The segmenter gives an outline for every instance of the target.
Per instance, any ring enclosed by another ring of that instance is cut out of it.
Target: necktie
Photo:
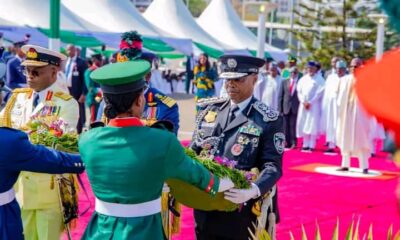
[[[290,89],[290,94],[293,94],[294,81],[295,81],[292,77],[290,84],[289,91]]]
[[[230,111],[229,120],[228,124],[232,122],[235,118],[236,117],[236,113],[239,109],[240,108],[236,105],[232,105],[230,108]]]
[[[33,108],[34,110],[39,103],[39,99],[40,99],[39,97],[39,93],[34,93],[33,104]]]

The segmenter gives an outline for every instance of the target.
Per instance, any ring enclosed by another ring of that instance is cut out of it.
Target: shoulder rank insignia
[[[167,96],[164,96],[158,93],[155,96],[159,99],[161,99],[159,100],[170,108],[173,107],[176,103],[177,102],[173,99]]]
[[[215,121],[216,120],[217,112],[212,111],[208,111],[206,116],[203,118],[205,119],[207,123],[211,123]]]
[[[72,97],[72,96],[66,93],[59,91],[61,92],[56,92],[55,91],[54,96],[62,99],[66,101],[69,101]]]
[[[198,100],[197,105],[200,107],[205,107],[205,106],[214,104],[226,102],[227,100],[227,98],[215,97],[211,97],[213,98],[203,98]]]
[[[34,91],[30,88],[18,88],[16,89],[15,89],[11,92],[16,93],[31,93]]]
[[[274,121],[278,119],[279,115],[279,112],[272,109],[265,104],[259,101],[258,101],[253,104],[253,107],[263,116],[263,120],[266,122]]]

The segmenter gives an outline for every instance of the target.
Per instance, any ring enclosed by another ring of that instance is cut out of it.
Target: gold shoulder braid
[[[32,94],[33,90],[29,88],[19,88],[14,90],[13,89],[13,93],[5,106],[3,115],[0,120],[0,126],[3,127],[7,127],[11,128],[12,127],[11,116],[11,112],[16,102],[18,94],[23,93]]]
[[[176,101],[170,97],[166,96],[162,96],[162,95],[157,93],[155,96],[162,102],[170,108],[176,104]]]
[[[55,91],[54,96],[62,99],[66,101],[69,101],[72,97],[72,96],[66,93],[59,91],[61,92],[56,92]]]

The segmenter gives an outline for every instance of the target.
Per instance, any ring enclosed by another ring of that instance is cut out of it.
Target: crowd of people
[[[247,239],[254,223],[268,214],[268,222],[261,225],[273,235],[275,223],[280,221],[276,194],[272,194],[273,208],[264,213],[255,211],[270,194],[277,191],[276,184],[282,175],[282,159],[285,148],[297,148],[297,139],[302,138],[302,151],[314,151],[318,137],[324,134],[328,152],[333,152],[337,145],[342,152],[342,165],[337,171],[350,171],[350,157],[359,157],[361,173],[368,174],[368,159],[375,149],[374,140],[383,136],[376,134],[382,130],[375,120],[365,113],[354,92],[354,70],[363,66],[360,58],[352,59],[349,69],[345,60],[336,57],[332,59],[332,69],[324,74],[319,63],[314,61],[307,62],[304,73],[297,65],[297,59],[291,57],[287,63],[241,55],[223,55],[218,59],[219,65],[211,64],[206,54],[201,54],[196,62],[189,58],[186,75],[160,72],[158,62],[153,56],[141,52],[141,37],[134,31],[122,35],[121,45],[126,47],[113,54],[109,64],[101,54],[94,54],[87,62],[79,57],[79,49],[71,44],[67,46],[65,55],[23,42],[14,46],[15,56],[5,60],[5,106],[0,114],[0,126],[19,129],[32,120],[50,115],[62,118],[67,124],[68,131],[75,131],[80,134],[79,145],[80,160],[75,155],[63,155],[53,151],[37,150],[27,143],[23,144],[33,149],[29,157],[25,154],[23,163],[13,169],[6,151],[0,155],[0,169],[11,180],[0,182],[0,207],[13,212],[20,204],[22,223],[15,217],[13,224],[0,225],[0,236],[12,236],[16,239],[59,239],[63,223],[58,192],[54,186],[54,175],[26,172],[18,173],[25,170],[51,173],[82,172],[84,163],[96,200],[95,212],[82,239],[108,239],[117,234],[123,239],[132,239],[139,235],[144,239],[164,239],[165,235],[161,218],[161,193],[167,178],[176,178],[189,183],[213,196],[222,191],[225,199],[242,207],[234,212],[195,210],[196,239]],[[187,156],[176,137],[179,129],[179,105],[168,94],[180,88],[187,93],[194,91],[197,104],[197,113],[193,138],[189,147],[198,154],[207,154],[209,158],[222,157],[236,162],[235,168],[246,171],[257,169],[257,177],[248,189],[236,189],[230,179],[215,176],[202,166]],[[23,133],[0,128],[17,145],[27,138]],[[45,164],[32,167],[39,156],[45,158],[52,155],[55,163],[63,161],[59,168],[50,167],[54,164],[50,159]],[[91,129],[85,133],[86,109],[90,112]],[[185,77],[187,82],[174,86],[168,79],[180,79]],[[12,186],[15,182],[18,187],[15,194]],[[0,221],[5,217],[0,210]],[[114,156],[119,156],[118,165]],[[18,150],[16,155],[25,153]]]
[[[362,68],[363,62],[359,57],[352,59],[349,67],[344,59],[333,57],[331,63],[332,68],[328,71],[324,72],[319,63],[315,61],[308,61],[302,74],[297,66],[297,59],[291,57],[285,67],[272,61],[266,63],[264,72],[260,73],[255,89],[254,96],[269,106],[279,111],[285,118],[286,147],[293,149],[297,147],[297,139],[302,139],[301,150],[314,152],[319,136],[325,136],[326,153],[333,153],[336,147],[340,148],[343,157],[342,166],[338,171],[348,171],[350,166],[350,156],[359,157],[360,167],[363,173],[368,174],[368,159],[377,149],[377,141],[385,139],[385,133],[383,127],[372,117],[367,115],[358,101],[354,91],[355,78],[353,72],[358,68]],[[226,95],[223,91],[220,95]]]

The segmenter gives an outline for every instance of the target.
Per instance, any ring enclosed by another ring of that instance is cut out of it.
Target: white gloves
[[[223,192],[234,187],[234,183],[227,177],[223,178],[221,178],[219,183],[218,192]]]
[[[225,195],[225,199],[230,201],[236,204],[240,204],[246,202],[251,199],[254,198],[258,197],[260,194],[260,192],[258,187],[256,184],[252,183],[252,185],[250,189],[236,189],[234,188],[229,190],[224,193]]]
[[[170,192],[170,189],[168,185],[166,184],[168,183],[164,183],[162,190],[162,192]]]

